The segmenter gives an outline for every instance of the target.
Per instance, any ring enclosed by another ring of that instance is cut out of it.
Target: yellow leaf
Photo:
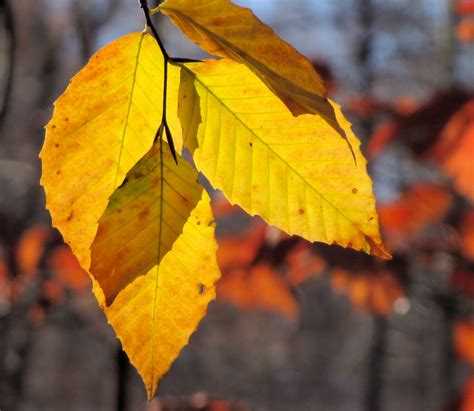
[[[185,159],[179,156],[178,166],[171,155],[168,144],[159,139],[145,156],[138,162],[128,174],[124,182],[111,196],[108,207],[99,221],[99,228],[91,249],[91,263],[90,272],[99,283],[105,296],[107,304],[110,304],[120,291],[138,277],[145,274],[159,263],[170,250],[177,238],[181,235],[183,227],[202,195],[203,187],[197,182],[198,174]]]
[[[301,236],[309,240],[341,245],[385,258],[389,257],[381,239],[370,178],[367,174],[366,161],[358,148],[359,142],[352,132],[350,124],[343,116],[338,106],[332,102],[338,118],[355,150],[357,165],[348,153],[345,143],[320,115],[293,116],[288,110],[255,75],[244,66],[229,60],[211,61],[199,64],[190,63],[183,66],[180,96],[180,115],[186,147],[191,151],[198,169],[204,173],[214,187],[220,189],[233,204],[238,204],[252,215],[260,215],[268,222],[290,233]]]
[[[52,120],[46,127],[46,138],[41,154],[43,171],[41,182],[46,192],[47,206],[51,213],[53,223],[61,232],[84,268],[89,268],[90,256],[89,248],[97,230],[97,222],[107,205],[109,196],[122,182],[127,172],[150,148],[162,119],[163,73],[164,58],[155,40],[148,34],[134,33],[117,40],[94,55],[89,62],[71,81],[66,91],[56,102]],[[177,85],[172,83],[168,97],[177,106]],[[177,77],[177,69],[173,68],[172,76]],[[171,129],[176,133],[176,126],[170,124]]]
[[[174,162],[166,143],[159,140],[147,155],[130,171],[124,184],[112,196],[108,207],[100,221],[98,233],[92,247],[91,273],[99,281],[101,288],[96,287],[94,291],[130,360],[142,377],[150,400],[156,390],[158,382],[182,349],[206,312],[207,305],[215,296],[215,282],[220,277],[216,259],[217,246],[214,236],[214,223],[208,195],[196,181],[198,173],[180,156],[178,161],[179,167]],[[102,291],[109,300],[106,307]]]
[[[343,136],[343,132],[337,122],[333,108],[326,98],[326,90],[321,79],[308,59],[279,37],[271,28],[260,21],[249,9],[237,6],[228,0],[167,0],[156,9],[169,16],[175,25],[179,27],[187,37],[209,53],[234,60],[247,66],[282,100],[294,115],[309,113],[316,113],[324,117]]]

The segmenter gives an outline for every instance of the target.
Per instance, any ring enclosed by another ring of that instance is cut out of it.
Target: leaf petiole
[[[140,5],[144,12],[147,27],[150,29],[153,36],[157,42],[164,57],[163,100],[163,115],[161,124],[156,134],[155,139],[163,137],[163,130],[165,133],[167,138],[171,153],[177,165],[178,164],[176,151],[170,128],[167,123],[167,92],[168,70],[168,64],[173,61],[167,52],[151,19],[147,0],[140,0]]]

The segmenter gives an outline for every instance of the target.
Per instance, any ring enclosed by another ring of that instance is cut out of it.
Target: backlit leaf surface
[[[136,33],[124,37],[99,51],[73,79],[65,92],[56,102],[53,118],[46,128],[46,140],[41,154],[43,169],[42,183],[45,188],[48,206],[55,226],[59,229],[84,268],[90,268],[91,256],[90,248],[96,234],[99,220],[107,207],[111,195],[123,182],[127,174],[142,157],[150,150],[162,118],[163,78],[163,56],[154,39],[146,33]],[[144,380],[150,399],[156,389],[159,379],[168,369],[205,313],[208,302],[215,297],[214,283],[218,277],[213,221],[208,194],[192,191],[187,199],[197,205],[186,219],[177,224],[174,244],[169,240],[172,251],[162,256],[159,267],[155,264],[148,269],[141,267],[140,275],[119,283],[120,290],[112,300],[110,290],[105,287],[106,295],[95,279],[93,291],[128,355]],[[181,126],[177,117],[177,95],[179,87],[180,67],[169,65],[168,122],[177,142],[181,144]],[[190,168],[181,157],[179,168],[185,179]],[[173,187],[178,189],[183,186],[173,179]],[[107,307],[106,294],[113,303]],[[173,203],[177,210],[181,205]],[[114,241],[122,242],[118,236]]]
[[[166,0],[158,9],[168,16],[182,30],[185,35],[209,53],[234,60],[247,66],[282,100],[294,115],[309,113],[321,114],[338,131],[343,134],[337,122],[333,108],[326,98],[326,91],[323,82],[310,61],[278,36],[271,28],[260,21],[249,9],[238,6],[227,0]]]
[[[190,336],[206,313],[208,303],[215,298],[215,283],[220,276],[216,261],[216,243],[214,237],[214,227],[210,199],[204,190],[201,199],[182,228],[182,232],[166,255],[147,272],[129,283],[117,296],[109,306],[105,306],[105,300],[100,298],[101,290],[96,287],[95,292],[99,299],[106,314],[131,362],[137,369],[145,384],[149,400],[153,397],[160,379],[167,371],[182,349],[188,342]],[[157,239],[151,241],[156,244]]]
[[[56,101],[53,117],[46,129],[46,138],[41,154],[43,171],[41,182],[45,189],[47,201],[54,225],[59,229],[83,267],[88,268],[90,261],[89,248],[97,230],[97,222],[107,205],[109,197],[122,182],[126,174],[150,148],[161,121],[162,113],[163,78],[163,56],[156,42],[150,35],[143,33],[134,33],[119,39],[98,52],[90,61],[72,80],[64,94]]]
[[[353,160],[345,142],[321,116],[313,115],[294,116],[270,90],[247,67],[229,60],[212,61],[186,64],[182,72],[179,113],[183,126],[185,146],[191,151],[198,169],[204,173],[214,187],[222,190],[231,203],[238,204],[252,215],[260,215],[268,222],[291,234],[299,235],[309,240],[338,244],[385,258],[389,257],[381,240],[370,179],[366,170],[366,162],[358,147],[359,143],[337,105],[333,103],[339,120],[355,150],[357,165]]]
[[[183,227],[202,195],[203,187],[197,182],[198,174],[183,158],[179,156],[179,167],[175,162],[166,143],[159,139],[151,149],[128,174],[124,184],[115,191],[104,214],[99,221],[98,232],[91,249],[92,254],[90,272],[99,283],[109,304],[119,292],[135,279],[156,266],[171,249],[177,238],[181,235]]]
[[[109,320],[129,357],[144,381],[150,399],[154,395],[159,380],[168,369],[183,347],[187,344],[189,337],[205,314],[209,301],[215,298],[215,281],[220,277],[216,261],[217,246],[214,236],[214,223],[208,195],[197,182],[197,172],[180,156],[176,165],[165,142],[158,140],[144,158],[131,169],[124,183],[112,196],[105,212],[99,222],[99,230],[92,246],[91,273],[100,285],[95,291]]]

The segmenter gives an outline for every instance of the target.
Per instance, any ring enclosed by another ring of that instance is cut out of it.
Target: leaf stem
[[[149,27],[161,50],[164,56],[165,62],[166,64],[170,59],[170,58],[165,48],[151,19],[150,15],[150,11],[148,5],[147,0],[140,0],[140,5],[144,12],[145,17],[146,21],[147,27]]]
[[[166,50],[162,41],[151,19],[147,0],[140,0],[140,4],[145,16],[147,26],[151,31],[160,48],[164,58],[164,67],[163,90],[163,99],[162,122],[157,132],[157,136],[162,139],[165,133],[172,155],[177,165],[178,163],[175,148],[170,129],[167,123],[167,97],[168,67],[169,63],[173,61]]]

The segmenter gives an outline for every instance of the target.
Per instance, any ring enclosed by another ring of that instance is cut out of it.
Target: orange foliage
[[[444,171],[453,178],[455,184],[460,193],[464,195],[472,201],[474,201],[474,164],[472,160],[474,151],[474,99],[467,103],[452,116],[446,124],[441,132],[436,145],[427,153],[427,157],[440,163]]]
[[[307,279],[316,275],[321,274],[327,269],[327,263],[319,256],[311,253],[311,247],[309,243],[304,241],[302,241],[297,244],[287,256],[285,262],[287,264],[288,276],[287,275],[288,280],[291,285],[297,285],[303,282]]]
[[[57,278],[63,285],[75,290],[80,290],[85,288],[90,285],[90,280],[87,274],[80,265],[76,257],[72,253],[68,245],[61,245],[54,250],[48,261],[48,265],[52,268]]]
[[[217,261],[222,271],[228,270],[234,267],[238,267],[251,264],[255,257],[258,250],[265,240],[267,226],[262,220],[256,220],[251,226],[249,230],[243,236],[233,237],[226,237],[218,239]]]
[[[381,225],[386,234],[387,242],[392,249],[402,249],[409,245],[407,237],[415,234],[422,230],[427,226],[437,222],[445,215],[452,203],[453,198],[449,191],[437,185],[421,184],[414,186],[399,199],[390,203],[379,206],[379,214]]]
[[[331,285],[334,290],[338,292],[345,292],[350,287],[351,279],[351,275],[348,271],[338,267],[335,267],[331,272],[331,278],[330,276]]]
[[[149,411],[227,411],[250,411],[250,409],[247,405],[240,402],[236,403],[231,403],[227,401],[209,398],[205,393],[197,393],[189,397],[172,397],[170,396],[166,397],[160,396],[149,403],[147,409]]]
[[[463,19],[457,26],[456,29],[456,33],[459,40],[463,42],[469,42],[474,41],[474,19],[470,18],[465,18],[467,19]]]
[[[248,270],[240,269],[233,270],[224,275],[218,283],[217,290],[218,299],[229,301],[238,306],[245,309],[255,309],[255,308],[278,312],[284,315],[291,320],[296,320],[299,313],[298,304],[289,289],[288,284],[280,274],[267,264],[262,263],[252,267]]]
[[[456,147],[445,161],[443,167],[447,174],[453,177],[455,186],[459,192],[467,197],[472,202],[474,202],[474,165],[473,161],[474,147],[474,120],[466,131],[460,138]]]
[[[219,246],[217,254],[218,262],[222,272],[222,277],[217,286],[217,297],[244,309],[261,309],[280,313],[292,320],[296,319],[299,312],[298,305],[292,293],[292,288],[310,277],[323,272],[326,267],[325,261],[312,253],[310,243],[303,240],[291,245],[288,254],[278,263],[278,267],[266,258],[260,258],[259,253],[263,250],[271,253],[281,241],[288,241],[290,237],[273,227],[269,227],[262,220],[254,219],[249,228],[243,235],[232,237],[228,236],[218,239]]]
[[[19,271],[25,276],[30,277],[35,274],[48,241],[52,238],[52,232],[49,228],[42,226],[36,226],[25,231],[18,242],[16,249],[16,258]]]
[[[469,297],[474,298],[474,273],[461,268],[456,270],[452,273],[451,280],[451,285],[454,289],[456,291]]]
[[[261,220],[256,219],[244,235],[235,237],[225,237],[217,240],[219,245],[217,255],[218,262],[222,272],[222,277],[217,286],[217,298],[230,302],[244,309],[261,309],[279,312],[293,320],[298,316],[298,306],[291,293],[287,281],[268,264],[253,264],[258,252],[266,242],[268,226]]]
[[[396,300],[404,295],[402,287],[388,271],[382,271],[374,273],[365,272],[354,275],[343,269],[335,268],[331,273],[331,284],[334,289],[339,292],[347,292],[351,303],[360,310],[366,311],[382,315],[386,315],[390,313]]]
[[[15,268],[9,267],[6,260],[0,258],[0,298],[14,304],[22,298],[24,292],[31,282],[36,282],[41,288],[41,294],[38,300],[28,312],[28,317],[34,326],[38,326],[43,322],[47,313],[46,308],[41,305],[40,301],[50,304],[57,304],[63,301],[65,287],[77,290],[82,289],[89,284],[89,279],[67,246],[61,245],[52,249],[51,254],[48,258],[43,268],[42,262],[47,254],[46,247],[53,245],[54,231],[50,228],[42,226],[35,226],[25,231],[14,248],[15,254],[15,262],[18,269],[17,273],[10,272]],[[38,281],[37,274],[40,267],[45,270],[51,269],[51,277],[46,276]]]
[[[474,13],[474,0],[458,0],[457,2],[456,9],[458,14],[461,15],[465,15],[469,14]]]
[[[380,124],[376,127],[374,132],[371,138],[368,143],[366,151],[369,159],[372,159],[382,152],[389,143],[396,137],[398,129],[397,124],[393,121],[388,121]]]
[[[28,312],[28,318],[32,325],[36,327],[40,326],[44,322],[45,318],[45,309],[39,305],[34,305],[36,306],[31,307]]]
[[[9,273],[7,265],[5,261],[1,260],[0,261],[0,302],[2,302],[2,300],[9,300],[10,298],[10,288],[11,288],[10,284]]]
[[[403,97],[399,97],[393,104],[395,111],[399,114],[403,116],[408,116],[414,114],[420,107],[420,102],[416,98],[408,96]]]
[[[63,301],[64,295],[64,290],[61,284],[55,281],[50,281],[45,282],[43,286],[42,293],[42,297],[44,297],[48,302],[53,303],[59,303]]]
[[[454,342],[456,350],[459,356],[468,362],[474,365],[474,321],[459,321],[455,324],[454,333]]]
[[[346,104],[345,108],[358,116],[362,118],[370,118],[375,114],[388,108],[381,102],[372,96],[356,96],[349,99]]]
[[[464,215],[461,222],[459,231],[460,229],[461,248],[464,255],[469,259],[474,261],[474,210],[471,210]]]
[[[212,200],[211,204],[213,212],[215,218],[222,218],[234,214],[238,210],[242,210],[239,206],[231,204],[225,197],[222,192],[218,192],[212,196]]]
[[[462,402],[462,407],[460,411],[473,411],[474,409],[474,376],[471,376],[467,382],[465,386]]]

